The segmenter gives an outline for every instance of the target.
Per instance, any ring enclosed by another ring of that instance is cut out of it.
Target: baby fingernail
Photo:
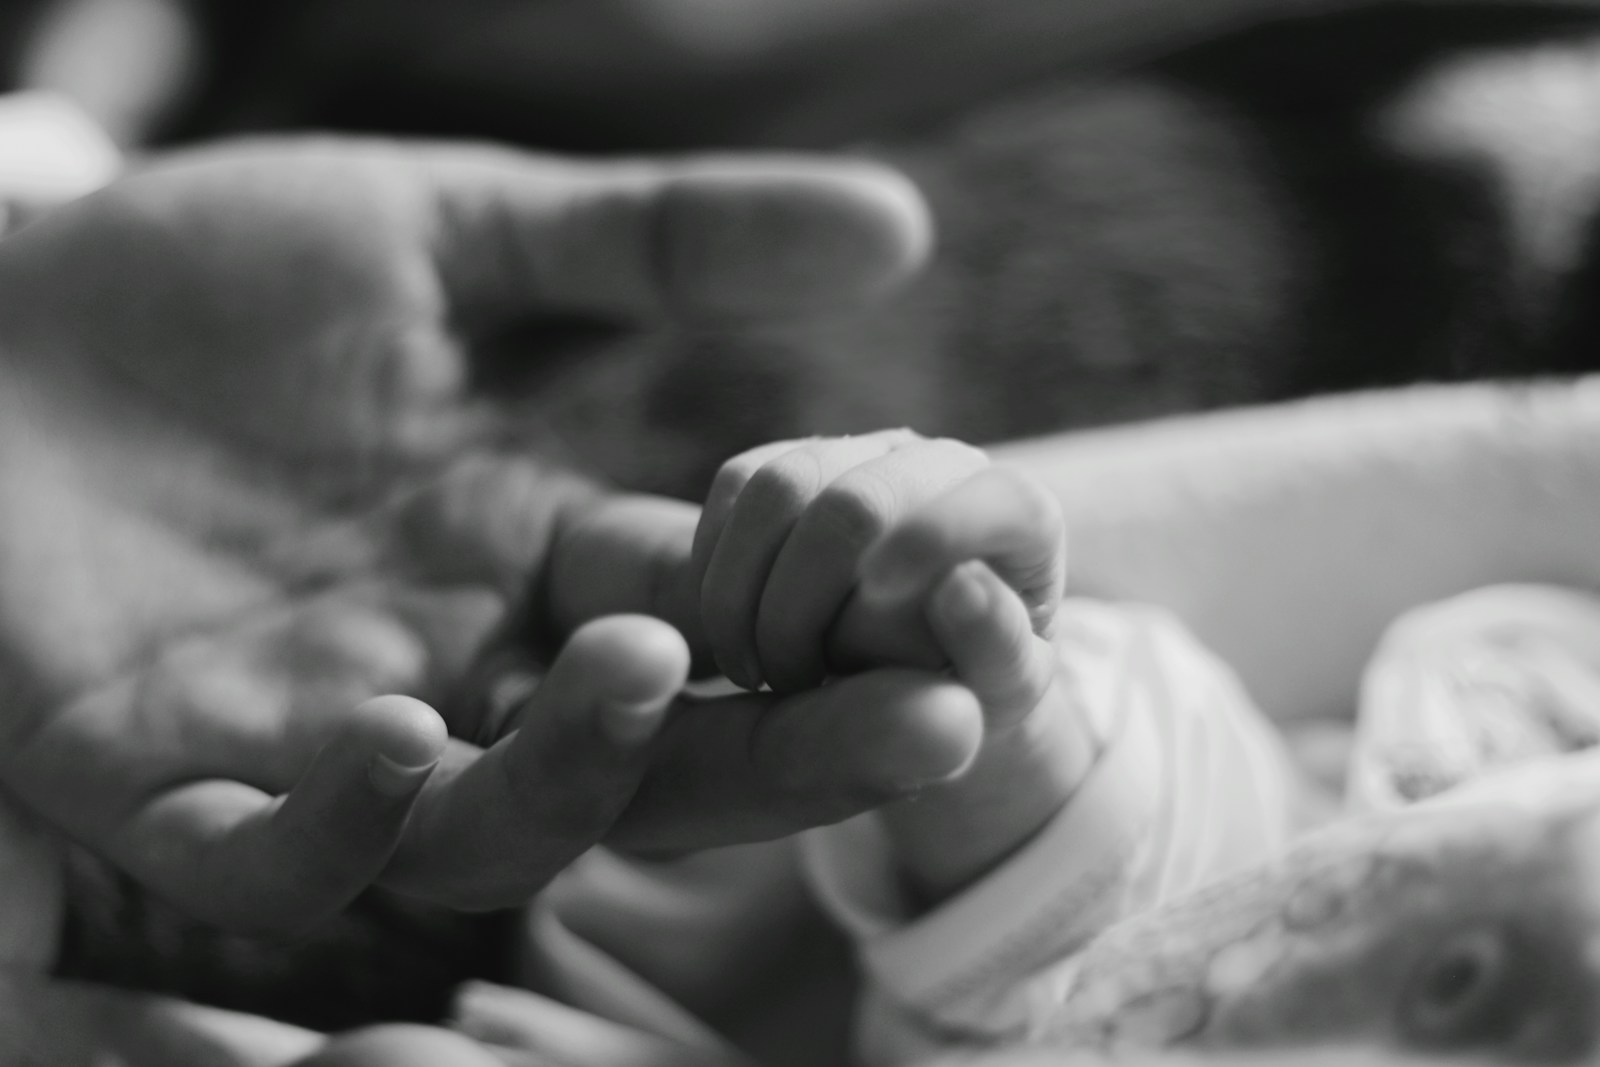
[[[396,798],[408,795],[418,789],[437,765],[437,760],[418,766],[406,766],[382,754],[373,755],[368,767],[368,777],[373,788],[383,795]]]
[[[640,702],[618,702],[602,704],[599,710],[599,720],[602,731],[616,745],[626,748],[637,748],[654,736],[664,717],[662,704],[658,699]]]
[[[986,617],[992,608],[992,599],[982,571],[983,564],[975,561],[963,564],[954,569],[941,585],[935,596],[936,609],[949,621],[959,623],[976,622]]]

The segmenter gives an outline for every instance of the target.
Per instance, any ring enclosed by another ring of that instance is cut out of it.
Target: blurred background
[[[1600,3],[1387,0],[291,0],[251,5],[200,0],[12,0],[0,8],[0,86],[29,91],[31,129],[62,125],[63,103],[82,123],[61,156],[93,157],[68,184],[77,192],[114,173],[115,152],[85,148],[95,135],[128,157],[239,134],[311,130],[493,139],[548,149],[604,154],[754,146],[864,152],[899,165],[921,185],[937,213],[941,251],[932,271],[903,298],[870,312],[763,333],[708,328],[670,336],[575,323],[506,342],[539,353],[539,398],[529,416],[573,462],[642,488],[697,496],[720,458],[778,435],[852,431],[899,422],[982,441],[1321,392],[1419,381],[1571,373],[1594,366],[1600,322],[1589,292],[1600,276],[1595,210],[1600,192]],[[7,148],[0,115],[0,171],[49,152]]]
[[[310,130],[497,139],[540,148],[606,153],[755,146],[865,152],[899,165],[921,185],[937,213],[941,248],[933,270],[904,297],[872,312],[760,334],[711,328],[673,335],[571,324],[506,343],[539,352],[539,398],[529,415],[571,461],[638,487],[697,496],[721,457],[773,437],[904,424],[981,441],[1336,390],[1434,380],[1579,372],[1595,365],[1600,319],[1589,291],[1600,279],[1595,209],[1600,192],[1600,4],[1397,0],[296,0],[251,5],[200,0],[12,0],[0,9],[0,80],[72,109],[129,156],[238,134]],[[107,177],[104,160],[77,177],[88,186]]]
[[[994,0],[400,0],[285,0],[265,6],[198,0],[10,0],[0,17],[6,85],[57,89],[76,99],[124,143],[173,140],[242,129],[320,126],[494,136],[557,146],[595,149],[760,142],[821,145],[927,122],[1042,78],[1120,70],[1198,44],[1265,26],[1294,25],[1339,38],[1315,54],[1343,65],[1347,80],[1381,78],[1419,54],[1525,34],[1561,33],[1589,20],[1590,3],[1309,0]],[[1307,62],[1302,40],[1277,61],[1285,73]]]

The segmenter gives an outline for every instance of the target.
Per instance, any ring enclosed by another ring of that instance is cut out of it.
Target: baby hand
[[[923,603],[927,624],[951,661],[954,677],[976,695],[982,709],[986,735],[973,763],[958,777],[884,808],[881,814],[906,884],[924,904],[935,904],[986,874],[1029,840],[1063,808],[1088,773],[1099,747],[1092,728],[1065,677],[1065,666],[1056,646],[1033,631],[1024,601],[981,560],[969,560],[946,573]]]
[[[719,665],[740,684],[797,687],[816,684],[827,675],[866,665],[945,666],[979,698],[985,734],[976,759],[964,774],[883,812],[907,880],[929,902],[948,896],[1004,859],[1057,813],[1086,773],[1097,746],[1061,679],[1062,663],[1047,637],[1065,585],[1064,521],[1055,499],[1029,478],[989,464],[981,452],[956,442],[925,440],[902,430],[856,438],[781,443],[747,453],[724,466],[715,483],[694,542],[704,629]]]
[[[691,568],[705,641],[723,674],[749,689],[766,683],[781,693],[814,687],[828,676],[870,666],[944,667],[951,659],[924,620],[921,600],[957,562],[984,559],[1022,601],[1032,632],[1047,633],[1064,585],[1063,523],[1057,503],[1043,489],[1009,472],[991,469],[983,452],[953,440],[927,440],[907,430],[894,430],[861,436],[778,443],[753,450],[726,463],[714,481],[694,539]]]

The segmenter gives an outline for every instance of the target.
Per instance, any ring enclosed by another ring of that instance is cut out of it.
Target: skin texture
[[[781,344],[779,344],[774,347],[781,353],[779,354],[790,352],[793,350],[786,348]],[[704,477],[704,471],[702,470],[700,474],[694,476],[700,477]],[[1269,304],[1273,303],[1274,298],[1266,301]],[[1179,114],[1188,114],[1180,110]],[[1174,123],[1174,125],[1182,125],[1182,123]],[[1269,271],[1265,271],[1262,273],[1271,273],[1270,269]],[[1136,109],[1135,113],[1141,113]],[[755,379],[759,382],[760,380],[759,378]],[[910,351],[909,347],[907,350]],[[918,321],[917,319],[913,321]],[[780,359],[782,358],[780,355]],[[1115,112],[1112,113],[1115,114]]]
[[[1074,705],[1066,665],[1050,641],[1065,582],[1064,520],[1054,499],[1038,484],[1012,471],[990,466],[980,451],[950,440],[930,440],[899,430],[859,436],[772,443],[730,460],[719,470],[697,527],[690,576],[703,626],[724,675],[750,689],[765,684],[780,692],[801,691],[872,665],[943,667],[976,697],[982,710],[981,743],[960,776],[882,810],[909,886],[929,905],[947,898],[991,869],[1037,831],[1065,802],[1092,763],[1095,742]]]
[[[790,161],[600,168],[488,149],[314,141],[236,145],[169,159],[8,237],[0,256],[0,376],[4,376],[0,489],[12,518],[0,536],[0,649],[8,699],[0,774],[25,807],[165,900],[205,921],[271,937],[310,928],[375,882],[420,900],[478,910],[518,903],[599,837],[651,849],[683,849],[782,834],[859,810],[946,775],[971,755],[960,748],[978,709],[960,689],[929,673],[877,672],[830,691],[787,698],[754,695],[698,705],[660,725],[705,637],[635,616],[594,621],[627,605],[655,608],[657,571],[689,560],[693,514],[600,497],[593,483],[541,460],[503,368],[536,371],[552,351],[531,339],[570,320],[800,316],[892,289],[927,252],[926,222],[914,191],[878,168]],[[594,594],[544,605],[544,579],[577,568]],[[525,712],[529,728],[502,738],[508,708]],[[548,668],[546,683],[526,702],[528,672]],[[856,753],[862,762],[818,761],[812,752]],[[399,689],[434,701],[378,700]],[[494,688],[509,676],[525,696]]]

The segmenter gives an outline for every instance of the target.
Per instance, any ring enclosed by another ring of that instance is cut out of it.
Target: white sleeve
[[[904,893],[881,825],[870,815],[808,834],[803,844],[807,873],[822,903],[857,943],[867,987],[858,1023],[857,1053],[869,1065],[903,1064],[922,1059],[954,1042],[1000,1043],[1033,1029],[1054,1002],[1047,971],[1117,919],[1150,907],[1227,873],[1263,860],[1282,846],[1291,832],[1294,775],[1282,745],[1227,668],[1198,645],[1172,617],[1152,609],[1071,600],[1064,605],[1058,648],[1080,707],[1105,741],[1096,765],[1065,807],[1032,841],[980,882],[927,914],[916,914]]]

